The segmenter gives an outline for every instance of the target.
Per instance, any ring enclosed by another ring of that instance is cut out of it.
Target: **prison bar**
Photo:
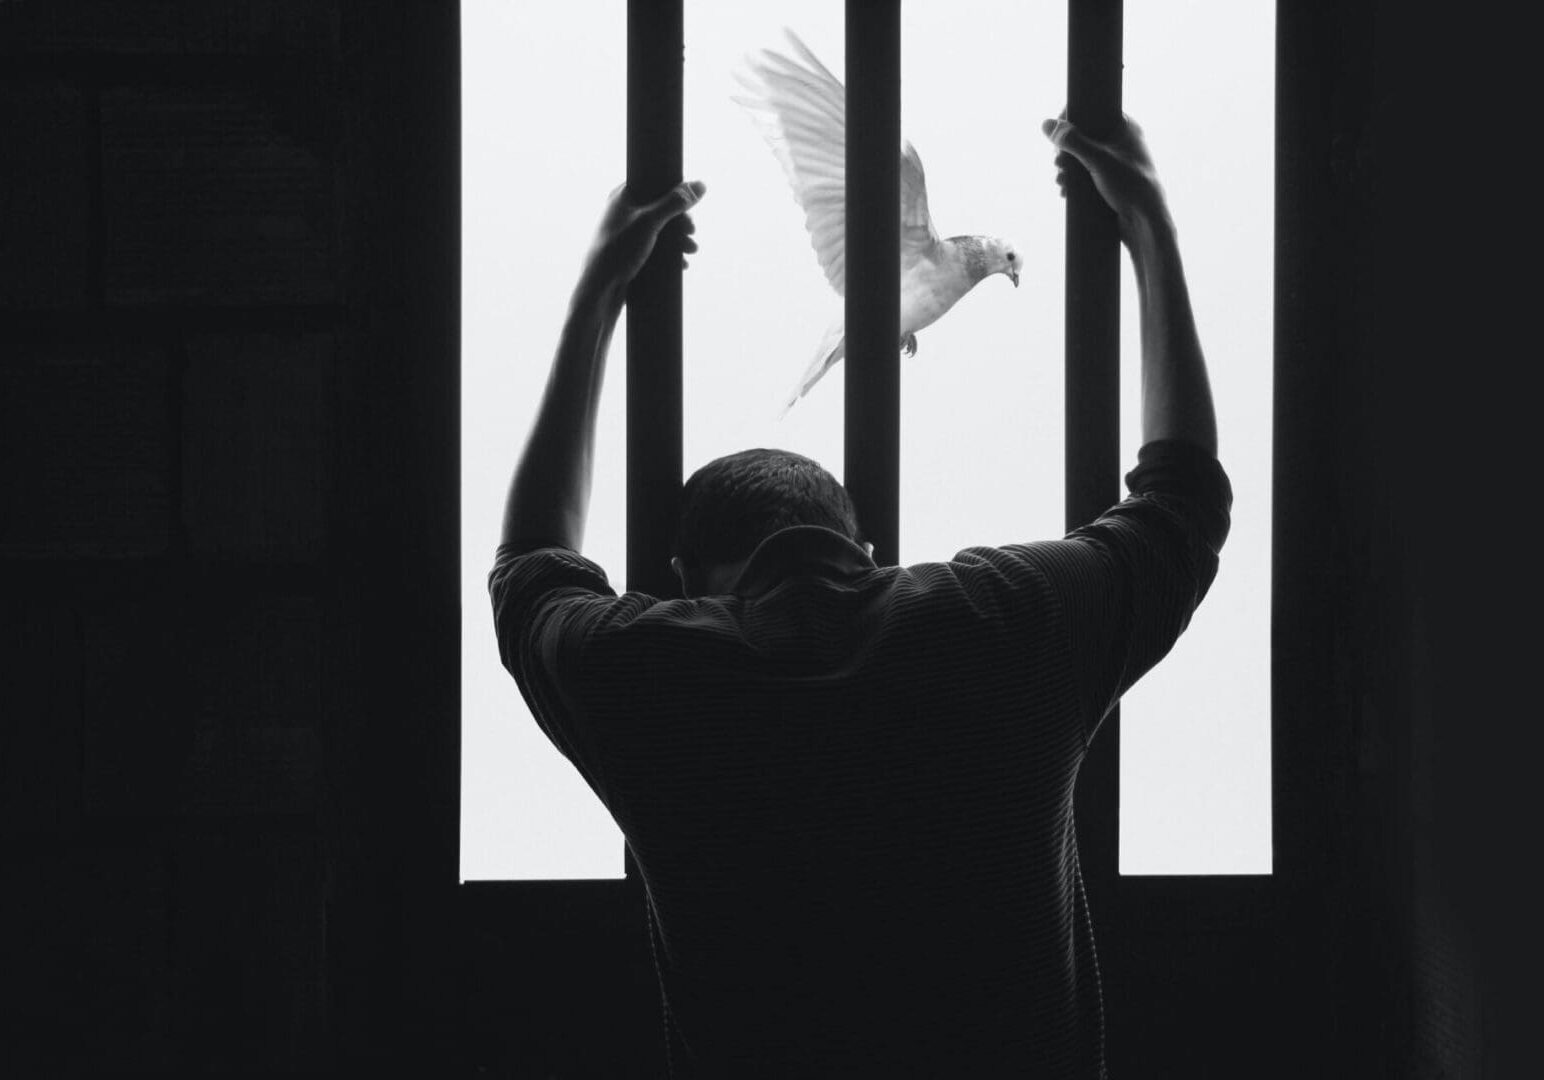
[[[677,585],[669,565],[683,479],[682,281],[680,251],[662,243],[628,287],[626,305],[626,588],[662,597],[676,595]],[[631,196],[638,201],[657,199],[683,180],[684,0],[629,0],[627,9],[626,140],[626,182]],[[642,884],[630,849],[624,849],[624,875],[635,887]]]
[[[1066,215],[1065,276],[1065,415],[1066,525],[1069,530],[1091,521],[1117,500],[1119,491],[1119,360],[1120,248],[1115,215],[1105,206],[1084,169],[1069,169]],[[1110,134],[1121,120],[1122,68],[1122,0],[1068,0],[1068,119],[1094,138]]]
[[[1120,488],[1120,245],[1116,220],[1081,167],[1072,166],[1068,171],[1065,254],[1065,521],[1068,531],[1087,523],[1118,501]],[[1069,0],[1067,118],[1088,134],[1098,138],[1113,132],[1121,121],[1123,12],[1122,0]],[[1078,836],[1084,875],[1095,893],[1118,876],[1119,806],[1118,710],[1111,712],[1081,769],[1077,786]]]
[[[900,125],[900,0],[847,0],[845,11],[846,110],[846,217],[844,451],[844,484],[853,498],[863,535],[874,544],[874,559],[882,566],[899,562],[900,384],[899,345]]]
[[[669,563],[683,477],[682,281],[680,251],[662,243],[628,288],[626,312],[626,587],[665,598],[678,590]],[[626,182],[633,198],[642,202],[660,197],[683,180],[683,132],[684,19],[682,0],[629,0],[627,12],[627,91]]]

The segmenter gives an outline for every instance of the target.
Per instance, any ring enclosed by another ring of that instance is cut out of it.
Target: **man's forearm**
[[[513,476],[505,506],[501,543],[542,542],[580,550],[583,538],[593,471],[594,434],[609,345],[625,297],[622,285],[598,283],[587,275],[575,290],[534,425]]]
[[[1144,442],[1171,439],[1189,442],[1215,456],[1217,452],[1216,421],[1208,375],[1195,324],[1174,227],[1166,214],[1149,218],[1132,228],[1129,242],[1138,288],[1141,335],[1142,437]]]
[[[682,220],[672,252],[685,263],[685,254],[698,250],[690,235],[694,227],[687,212],[707,190],[700,180],[679,184],[657,199],[642,203],[632,201],[624,184],[613,190],[571,301],[555,357],[531,433],[513,475],[505,505],[500,544],[523,542],[559,545],[577,551],[582,545],[593,471],[594,435],[608,349],[629,285],[652,254],[662,230],[673,221]]]

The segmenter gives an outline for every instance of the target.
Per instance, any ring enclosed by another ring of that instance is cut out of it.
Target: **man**
[[[606,347],[628,283],[665,233],[686,253],[697,250],[687,212],[705,190],[693,182],[643,206],[615,191],[575,293],[540,411],[509,491],[502,543],[490,581],[501,653],[543,730],[578,769],[621,827],[645,884],[673,1072],[691,1076],[1103,1076],[1103,1022],[1093,936],[1079,872],[1071,803],[1078,766],[1101,721],[1128,687],[1169,650],[1214,579],[1232,496],[1216,457],[1215,415],[1171,218],[1139,128],[1129,120],[1112,140],[1096,142],[1065,120],[1045,122],[1061,172],[1076,158],[1116,214],[1139,281],[1144,445],[1125,501],[1062,540],[961,551],[949,563],[877,568],[843,488],[813,461],[784,451],[750,450],[708,464],[687,482],[675,559],[685,599],[614,594],[600,568],[580,555]]]

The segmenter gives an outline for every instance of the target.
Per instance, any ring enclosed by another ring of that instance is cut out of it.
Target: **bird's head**
[[[1009,277],[1015,287],[1019,285],[1020,272],[1022,267],[1022,260],[1015,247],[1009,240],[993,237],[986,242],[987,274],[1002,273]]]

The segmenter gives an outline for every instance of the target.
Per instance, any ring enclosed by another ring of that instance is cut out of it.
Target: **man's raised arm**
[[[1179,440],[1217,456],[1216,420],[1206,367],[1196,330],[1174,226],[1140,127],[1126,116],[1120,129],[1109,140],[1093,140],[1064,118],[1044,121],[1041,129],[1058,149],[1087,168],[1099,193],[1117,216],[1121,239],[1131,254],[1138,288],[1142,360],[1141,369],[1142,441]],[[1058,154],[1057,164],[1067,164]]]
[[[676,220],[682,255],[698,249],[690,235],[694,227],[687,213],[705,193],[705,185],[697,181],[682,183],[653,203],[634,203],[623,185],[613,190],[571,301],[544,393],[528,440],[513,474],[506,502],[500,544],[549,545],[581,550],[593,472],[594,434],[609,345],[630,282],[651,255],[662,232]]]

